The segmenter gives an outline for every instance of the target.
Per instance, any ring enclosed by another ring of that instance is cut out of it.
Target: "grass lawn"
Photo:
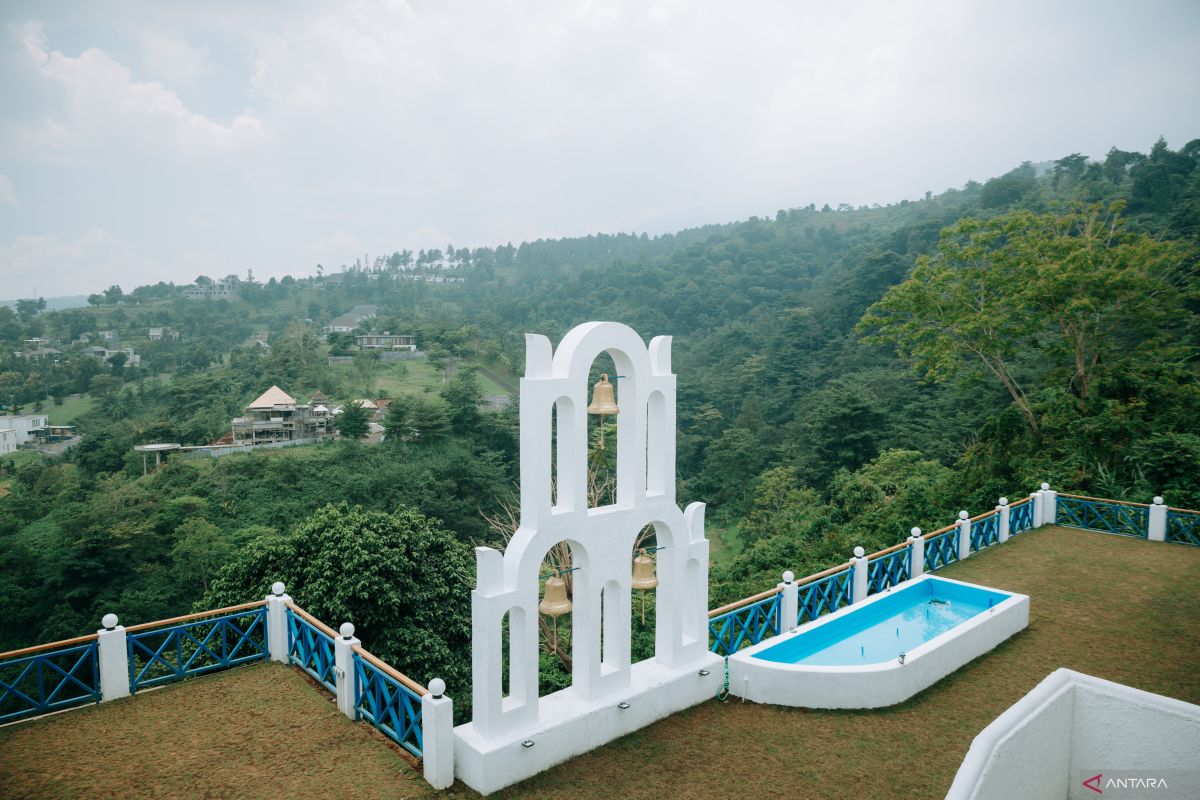
[[[978,554],[937,574],[1031,595],[1030,628],[903,704],[873,711],[811,711],[713,699],[495,794],[495,798],[654,798],[715,798],[786,795],[790,799],[943,798],[974,735],[1056,668],[1065,667],[1195,703],[1200,702],[1200,549],[1061,528],[1043,528]],[[88,797],[310,797],[336,790],[347,797],[412,797],[433,794],[375,733],[338,716],[331,701],[296,673],[271,664],[200,679],[112,704],[0,729],[0,795],[19,798]],[[458,784],[443,796],[475,796]]]
[[[331,694],[313,688],[298,671],[278,664],[260,664],[193,680],[102,706],[95,706],[0,729],[0,797],[9,798],[316,798],[332,791],[341,798],[384,799],[433,796],[431,789],[384,737],[338,713]]]
[[[444,383],[443,370],[432,365],[427,358],[398,362],[382,362],[373,380],[377,397],[383,391],[391,398],[406,397],[440,391]],[[510,393],[506,388],[482,372],[477,372],[477,379],[483,395],[506,395]],[[357,387],[354,391],[361,392],[361,383],[352,365],[336,365],[330,368],[341,372],[349,387]],[[460,368],[470,365],[463,363]]]
[[[49,417],[49,425],[71,425],[79,417],[93,409],[95,405],[95,400],[87,395],[71,395],[65,398],[62,405],[56,405],[51,402],[44,404],[45,412]]]

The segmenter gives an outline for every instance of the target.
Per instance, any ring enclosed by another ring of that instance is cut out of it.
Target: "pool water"
[[[899,590],[834,620],[792,637],[756,654],[755,658],[776,662],[823,666],[856,666],[890,661],[989,609],[1012,596],[1007,593],[934,578],[930,578]]]

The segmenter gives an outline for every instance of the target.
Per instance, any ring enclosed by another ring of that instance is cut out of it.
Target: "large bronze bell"
[[[645,548],[640,548],[633,562],[632,588],[645,591],[656,588],[658,583],[655,573],[654,559],[650,558]]]
[[[640,548],[633,562],[632,588],[641,591],[641,615],[642,625],[645,625],[645,591],[656,588],[658,583],[655,573],[655,565],[653,559],[649,557],[646,548]]]
[[[608,376],[605,372],[602,376],[600,381],[595,383],[592,402],[586,409],[589,414],[605,416],[619,414],[619,408],[615,402],[613,385],[608,380]]]
[[[594,387],[592,403],[587,407],[587,412],[594,415],[605,416],[615,415],[619,413],[619,408],[615,402],[613,385],[608,381],[608,376],[605,372]],[[605,424],[602,418],[600,422],[600,449],[605,449]]]
[[[556,573],[546,580],[543,598],[538,607],[540,613],[554,618],[570,612],[572,608],[571,602],[567,595],[565,581]]]

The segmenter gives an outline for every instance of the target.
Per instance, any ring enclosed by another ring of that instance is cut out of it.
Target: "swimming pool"
[[[759,702],[818,708],[860,708],[879,707],[901,702],[1002,642],[1028,625],[1028,596],[925,575],[729,657],[731,693]]]

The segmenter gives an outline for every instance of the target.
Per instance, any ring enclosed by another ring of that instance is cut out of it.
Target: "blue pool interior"
[[[985,613],[1013,595],[990,589],[931,578],[892,592],[887,596],[851,612],[840,618],[798,634],[758,653],[754,657],[772,662],[827,666],[856,666],[890,661],[981,613]]]

